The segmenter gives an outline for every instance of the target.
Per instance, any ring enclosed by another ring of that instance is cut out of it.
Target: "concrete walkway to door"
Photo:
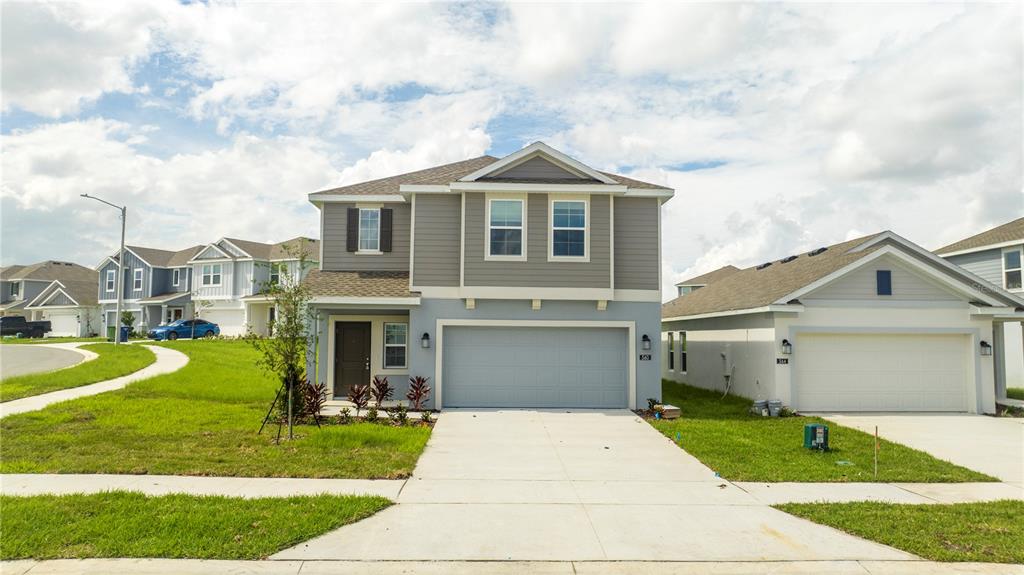
[[[671,561],[910,560],[911,555],[790,516],[766,505],[743,490],[723,480],[629,411],[447,410],[439,420],[413,475],[399,495],[398,504],[368,519],[337,530],[274,555],[273,560],[376,560]]]

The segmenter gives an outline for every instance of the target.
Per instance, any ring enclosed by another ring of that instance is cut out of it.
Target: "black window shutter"
[[[347,215],[346,240],[346,250],[349,252],[354,252],[358,250],[359,218],[359,210],[356,208],[347,208]]]
[[[392,235],[393,209],[380,209],[380,248],[382,252],[392,252]]]

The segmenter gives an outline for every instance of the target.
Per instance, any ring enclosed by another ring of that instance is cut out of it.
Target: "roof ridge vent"
[[[780,260],[780,263],[788,263],[795,260],[799,256],[795,255],[791,255]]]
[[[767,262],[756,266],[755,270],[762,270],[772,265],[772,262]]]
[[[829,248],[825,247],[821,247],[807,253],[807,255],[812,257],[820,254],[824,252]]]

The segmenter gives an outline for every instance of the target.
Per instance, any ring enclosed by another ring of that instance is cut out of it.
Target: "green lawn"
[[[273,429],[256,434],[278,385],[255,366],[256,352],[244,341],[176,341],[161,345],[187,353],[191,362],[179,371],[135,383],[117,391],[57,404],[40,411],[13,415],[0,420],[0,473],[101,473],[354,478],[399,478],[409,476],[431,433],[428,427],[401,427],[367,423],[296,428],[296,440],[273,444]]]
[[[1013,399],[1024,400],[1024,388],[1007,388],[1007,397]]]
[[[945,562],[963,562],[1024,563],[1024,501],[998,501],[993,502],[940,505],[907,505],[872,502],[804,504],[787,504],[775,506],[783,511],[915,554],[926,559]]]
[[[3,514],[3,529],[0,533],[0,560],[114,557],[200,558],[205,559],[260,559],[338,527],[365,518],[390,505],[386,498],[365,496],[317,496],[251,499],[180,495],[153,496],[124,492],[110,492],[90,495],[0,497]]]
[[[0,401],[8,401],[62,389],[71,388],[115,378],[135,372],[155,362],[155,356],[152,351],[141,346],[131,345],[116,345],[109,343],[97,343],[80,347],[98,354],[98,358],[73,367],[51,372],[24,375],[0,380]]]
[[[722,398],[720,393],[671,382],[663,381],[663,401],[681,407],[682,415],[678,420],[651,421],[653,426],[725,478],[733,481],[796,482],[942,482],[997,481],[991,477],[935,458],[922,452],[882,439],[877,478],[873,476],[873,436],[817,418],[803,417],[765,418],[748,414],[750,400],[733,396]],[[811,422],[826,423],[829,427],[831,451],[822,452],[803,449],[803,425]]]

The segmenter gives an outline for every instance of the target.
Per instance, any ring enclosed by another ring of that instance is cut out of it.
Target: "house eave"
[[[805,308],[802,304],[771,304],[771,305],[735,310],[727,310],[697,314],[662,318],[661,323],[677,321],[683,321],[712,318],[755,314],[764,313],[798,313],[803,312]]]

